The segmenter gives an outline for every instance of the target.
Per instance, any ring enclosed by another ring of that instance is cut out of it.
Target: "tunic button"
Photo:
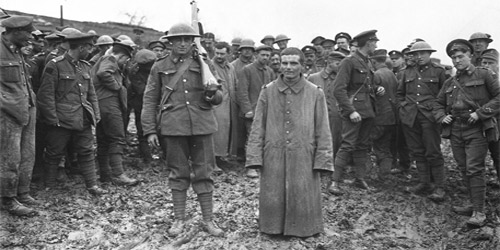
[[[291,121],[286,121],[287,124],[291,123],[289,122]]]
[[[357,98],[354,98],[354,100],[357,100]]]
[[[418,80],[421,80],[421,78],[418,78]]]
[[[186,103],[188,106],[190,104],[188,100]]]
[[[417,85],[417,87],[420,87],[420,85]]]
[[[183,82],[187,82],[187,79],[183,79]]]
[[[416,102],[416,104],[419,104],[419,102]]]
[[[78,86],[82,86],[83,85],[79,83]]]
[[[289,134],[289,131],[286,131],[287,134]]]
[[[188,93],[187,89],[186,91],[185,89],[185,93]]]
[[[287,140],[286,143],[289,144],[291,142]]]
[[[290,114],[290,111],[286,111],[287,114]]]
[[[417,97],[418,96],[421,94],[417,93]]]

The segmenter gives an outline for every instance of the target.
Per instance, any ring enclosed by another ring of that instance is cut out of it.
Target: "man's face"
[[[25,46],[21,47],[21,51],[23,55],[28,56],[32,56],[33,54],[33,44],[31,43],[29,43]]]
[[[308,66],[312,66],[315,63],[316,59],[316,55],[313,53],[309,53],[305,54],[305,59],[304,64]]]
[[[474,52],[479,54],[486,49],[487,49],[489,44],[488,44],[487,40],[483,39],[474,39],[476,40],[472,40],[472,42],[471,42],[474,48]]]
[[[31,32],[24,30],[17,30],[12,33],[12,40],[11,42],[15,45],[20,48],[21,47],[27,46],[29,44],[28,42],[32,37],[32,36]]]
[[[337,58],[331,57],[327,57],[327,72],[331,73],[334,72],[338,72],[339,67],[341,60]]]
[[[338,38],[336,42],[338,47],[339,48],[343,48],[347,50],[349,50],[349,44],[347,38],[341,38],[343,37],[339,38]]]
[[[120,66],[118,67],[123,67],[130,59],[131,58],[127,55],[122,54],[118,59],[117,57],[117,64]]]
[[[91,53],[93,49],[93,45],[89,44],[84,44],[86,45],[81,45],[79,48],[80,53],[79,56],[80,58],[78,59],[85,59]]]
[[[274,40],[272,39],[265,39],[264,41],[263,39],[263,44],[264,44],[271,47],[273,46]]]
[[[153,51],[156,55],[158,59],[159,58],[163,56],[165,51],[162,47],[155,47],[152,49],[152,53]]]
[[[210,38],[209,38],[204,41],[205,47],[208,50],[213,50],[214,42],[215,41]]]
[[[368,49],[367,53],[369,54],[367,55],[373,55],[374,52],[377,48],[377,41],[373,40],[369,40],[367,43]]]
[[[280,57],[279,54],[274,54],[270,59],[270,67],[274,70],[276,71],[280,69],[281,65]]]
[[[404,62],[404,58],[403,57],[395,56],[396,57],[391,57],[391,61],[394,68],[398,68],[402,66]]]
[[[264,65],[267,65],[269,61],[270,57],[271,51],[265,50],[261,50],[257,53],[256,60],[260,63]]]
[[[254,50],[250,48],[242,48],[240,51],[241,55],[246,58],[249,58],[253,56],[254,52]]]
[[[168,40],[172,43],[173,50],[173,54],[182,56],[183,55],[187,54],[190,50],[192,46],[194,39],[193,37],[189,36],[180,36],[176,37],[172,37]]]
[[[418,51],[413,53],[412,53],[415,60],[418,65],[425,65],[429,63],[430,62],[431,52],[429,51]]]
[[[463,70],[467,68],[471,65],[471,53],[469,52],[463,53],[465,52],[460,51],[456,51],[452,54],[451,58],[454,65],[457,70]]]
[[[299,78],[301,72],[303,67],[300,63],[300,56],[298,55],[284,55],[282,56],[281,57],[281,68],[285,79],[290,80],[294,80],[298,78]]]
[[[277,43],[278,47],[282,50],[286,48],[287,48],[288,40],[283,40],[278,42]]]
[[[497,74],[499,73],[499,66],[498,62],[490,59],[484,58],[481,61],[481,65],[488,68]]]
[[[323,43],[322,46],[326,52],[327,51],[330,52],[334,50],[334,47],[335,43],[328,41],[327,41]]]
[[[220,64],[224,63],[226,61],[227,55],[228,53],[226,48],[219,49],[215,48],[215,61]]]

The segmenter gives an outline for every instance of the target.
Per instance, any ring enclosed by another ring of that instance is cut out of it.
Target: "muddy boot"
[[[445,193],[444,189],[441,187],[436,187],[433,192],[427,197],[431,200],[435,202],[440,202],[444,201]]]
[[[453,212],[458,213],[456,214],[467,216],[471,216],[473,213],[473,209],[472,205],[468,204],[470,205],[460,206],[453,206],[452,208]]]
[[[253,169],[247,169],[246,176],[249,178],[258,178],[259,176],[259,172],[258,174],[257,170]]]
[[[98,196],[103,195],[108,193],[108,191],[99,187],[99,186],[96,185],[88,188],[87,189],[87,190],[90,194]]]
[[[343,195],[344,193],[341,189],[338,182],[334,181],[333,180],[331,184],[328,188],[329,193],[330,193],[337,196]]]
[[[3,197],[2,200],[2,209],[6,210],[7,211],[11,214],[17,216],[26,216],[31,215],[36,213],[37,212],[33,209],[28,207],[20,203],[16,198],[10,197]]]
[[[41,205],[41,202],[40,202],[35,199],[28,193],[23,193],[25,194],[20,194],[17,196],[17,200],[21,203],[28,206],[36,206]]]
[[[138,184],[139,182],[138,180],[131,178],[130,178],[126,175],[124,173],[116,177],[112,177],[111,180],[113,184],[120,186],[133,186]]]
[[[213,199],[212,192],[208,193],[202,193],[198,194],[198,201],[199,201],[202,212],[203,222],[204,220],[203,226],[206,231],[210,234],[218,237],[223,235],[225,233],[212,221],[213,215]]]
[[[419,195],[426,194],[430,194],[433,190],[433,188],[431,184],[429,183],[419,183],[418,185],[410,189],[411,192],[416,194]]]
[[[477,211],[474,211],[472,215],[468,221],[467,222],[468,225],[474,227],[483,227],[486,221],[486,217],[485,213]]]

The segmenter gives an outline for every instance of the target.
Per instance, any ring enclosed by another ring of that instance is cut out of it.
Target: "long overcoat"
[[[259,213],[260,230],[265,233],[290,235],[302,237],[312,236],[323,231],[320,183],[320,174],[318,170],[333,171],[332,143],[329,127],[327,107],[324,93],[321,88],[302,78],[290,87],[284,83],[281,76],[276,80],[264,86],[257,103],[256,111],[248,143],[246,167],[261,166]]]

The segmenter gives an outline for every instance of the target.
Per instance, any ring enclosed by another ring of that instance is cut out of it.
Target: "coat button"
[[[188,101],[185,103],[188,105],[191,103]]]
[[[187,79],[183,79],[183,82],[187,82]]]
[[[188,90],[185,90],[186,95],[188,92]]]

